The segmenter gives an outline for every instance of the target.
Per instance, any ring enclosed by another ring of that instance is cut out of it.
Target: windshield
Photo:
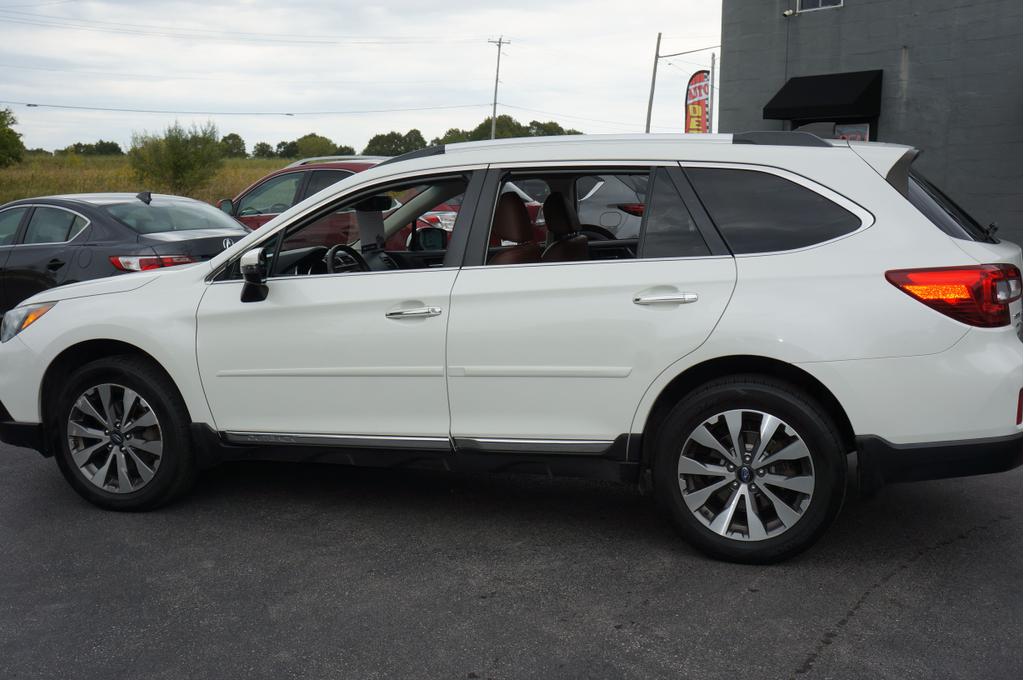
[[[101,206],[106,212],[123,224],[141,234],[220,228],[228,228],[238,231],[245,231],[241,225],[222,211],[203,203],[183,200],[169,201],[156,198],[148,205],[139,201]]]
[[[988,230],[982,226],[971,216],[916,170],[910,170],[907,197],[912,204],[941,230],[948,235],[958,239],[987,242],[996,242]]]

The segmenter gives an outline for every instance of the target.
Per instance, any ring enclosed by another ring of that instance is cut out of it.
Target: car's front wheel
[[[770,563],[790,557],[812,545],[838,514],[846,489],[846,460],[838,430],[824,409],[809,395],[795,386],[763,376],[749,375],[719,379],[696,390],[673,409],[659,429],[655,441],[654,475],[657,493],[679,531],[694,545],[717,558],[749,563]]]
[[[190,448],[188,412],[177,389],[164,372],[147,360],[132,356],[115,356],[94,361],[72,372],[56,400],[54,424],[58,428],[57,461],[66,479],[81,496],[100,507],[117,510],[148,510],[168,502],[188,489],[195,476],[196,465]]]

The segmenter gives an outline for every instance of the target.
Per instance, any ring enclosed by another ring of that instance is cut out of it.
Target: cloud
[[[531,0],[504,3],[456,0],[439,3],[405,0],[378,3],[314,0],[296,4],[255,0],[243,2],[140,2],[79,0],[16,8],[0,5],[0,93],[12,101],[118,108],[228,112],[334,112],[475,104],[473,108],[364,114],[307,116],[159,115],[14,107],[27,146],[49,148],[101,138],[128,144],[132,131],[161,129],[177,118],[184,123],[213,119],[223,133],[238,131],[250,146],[259,140],[274,143],[314,131],[360,149],[375,132],[418,127],[428,139],[451,127],[471,127],[490,114],[496,48],[486,40],[503,35],[513,42],[503,50],[499,103],[499,111],[523,120],[550,119],[589,132],[637,132],[643,130],[655,35],[663,30],[663,54],[719,43],[720,4],[690,0],[556,2]],[[656,131],[682,130],[682,98],[689,73],[710,62],[706,52],[660,62],[654,121]]]

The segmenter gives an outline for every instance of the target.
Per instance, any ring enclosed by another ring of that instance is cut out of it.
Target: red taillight
[[[645,205],[644,203],[624,203],[616,205],[620,210],[634,216],[641,217],[644,215]]]
[[[1006,264],[989,264],[976,266],[899,270],[885,272],[886,279],[907,294],[935,310],[964,323],[979,327],[997,327],[1010,325],[1009,304],[1021,297],[1021,273],[1015,266]]]
[[[143,271],[195,262],[196,260],[190,256],[180,255],[164,255],[160,256],[110,256],[109,259],[112,265],[122,271]]]

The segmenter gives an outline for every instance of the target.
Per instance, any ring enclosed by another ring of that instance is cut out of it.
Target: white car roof
[[[727,134],[642,134],[580,135],[518,138],[459,143],[428,148],[389,160],[359,174],[359,183],[402,173],[498,164],[561,162],[633,162],[666,161],[754,163],[785,166],[790,160],[805,164],[822,158],[820,154],[850,154],[851,144],[844,140],[824,140],[808,133],[798,132],[764,131],[751,133]],[[896,163],[911,147],[889,144],[868,143],[858,146],[858,153],[870,148],[871,164],[878,170]]]

